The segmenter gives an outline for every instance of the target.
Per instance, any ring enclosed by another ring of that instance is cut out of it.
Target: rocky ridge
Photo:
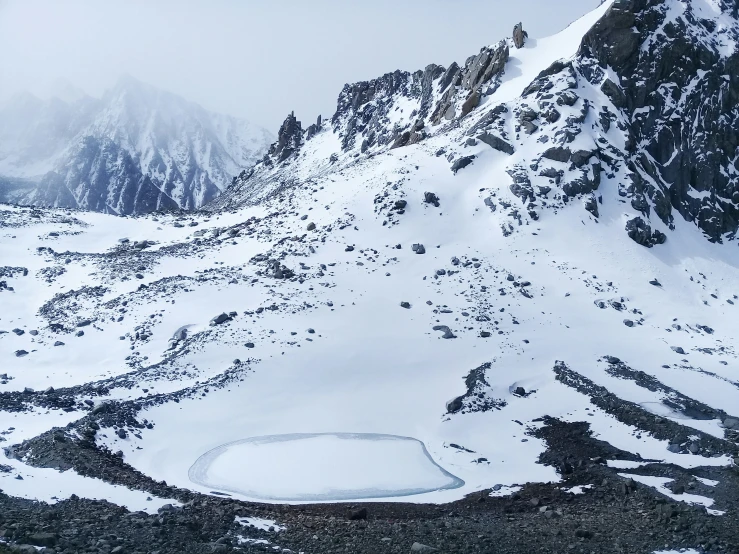
[[[513,39],[484,48],[461,66],[442,67],[434,64],[413,73],[395,71],[377,79],[346,85],[339,96],[330,131],[340,143],[325,159],[315,159],[306,173],[306,163],[284,155],[267,159],[235,179],[228,192],[209,209],[231,208],[256,201],[305,179],[320,175],[331,164],[350,165],[392,149],[413,145],[434,136],[446,135],[462,144],[479,141],[512,157],[508,167],[511,191],[525,207],[512,213],[515,228],[522,218],[536,221],[537,208],[555,209],[577,198],[597,218],[603,180],[617,185],[620,197],[634,212],[625,229],[634,241],[649,247],[665,242],[677,216],[697,225],[712,242],[733,238],[739,226],[738,108],[739,27],[736,2],[617,0],[584,36],[579,51],[571,60],[556,60],[514,99],[497,104],[495,93],[505,77],[510,48],[522,48],[525,32],[517,24]],[[313,139],[319,128],[294,144]],[[453,164],[460,155],[445,152]]]

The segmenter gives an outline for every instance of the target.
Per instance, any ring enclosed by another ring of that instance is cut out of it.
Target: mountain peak
[[[55,96],[45,102],[30,95],[17,98],[15,108],[0,112],[0,127],[6,131],[0,139],[0,176],[30,178],[39,187],[24,196],[25,201],[41,205],[78,207],[121,214],[140,213],[173,206],[185,209],[195,209],[217,196],[236,174],[252,165],[264,152],[272,137],[268,132],[241,119],[209,112],[197,104],[143,82],[125,73],[99,100],[69,103]],[[19,201],[18,195],[8,196],[0,189],[0,199]],[[68,99],[73,91],[60,82],[61,91],[68,90]]]
[[[51,82],[48,86],[46,92],[46,96],[49,98],[56,98],[67,103],[74,103],[90,97],[82,89],[74,85],[67,79],[60,77]]]

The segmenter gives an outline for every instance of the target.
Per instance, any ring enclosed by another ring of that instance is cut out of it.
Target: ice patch
[[[189,470],[189,479],[194,483],[213,489],[230,492],[254,499],[286,501],[325,501],[406,496],[463,486],[465,482],[446,471],[433,460],[422,442],[409,437],[368,433],[324,433],[320,434],[291,434],[254,437],[222,445],[202,455]]]

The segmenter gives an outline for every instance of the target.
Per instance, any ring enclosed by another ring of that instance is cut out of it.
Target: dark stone
[[[616,108],[625,108],[627,103],[626,97],[620,87],[614,83],[611,79],[606,78],[601,85],[601,90],[611,101]]]
[[[480,93],[476,90],[470,94],[463,104],[461,108],[461,117],[463,117],[470,113],[471,111],[479,105],[480,99]]]
[[[279,128],[277,141],[271,145],[269,150],[268,155],[275,159],[277,163],[282,162],[299,149],[303,141],[303,132],[300,121],[295,118],[294,113],[290,113]]]
[[[495,135],[488,133],[483,133],[482,135],[478,135],[477,139],[489,145],[492,148],[507,154],[512,155],[515,151],[513,146],[499,137]]]
[[[368,512],[367,508],[359,508],[361,509],[355,511],[350,514],[349,519],[353,521],[359,520],[363,520],[367,519],[368,513]]]
[[[456,337],[448,326],[444,325],[437,325],[433,327],[433,330],[437,331],[441,331],[443,333],[442,338],[445,339],[449,339],[456,338]]]
[[[452,173],[456,174],[459,170],[464,168],[471,164],[475,158],[474,154],[460,158],[453,163],[451,167]]]
[[[585,199],[584,205],[585,209],[591,213],[594,217],[598,218],[599,216],[598,204],[595,197],[592,194]]]
[[[29,544],[40,547],[47,547],[51,548],[55,546],[58,540],[57,535],[53,534],[54,533],[38,532],[27,536],[26,540]]]
[[[232,318],[229,315],[224,312],[215,317],[211,319],[210,324],[212,326],[221,324],[230,320]]]
[[[514,46],[518,49],[522,48],[528,35],[522,28],[522,23],[517,23],[514,27],[512,36],[513,38]]]
[[[439,205],[440,205],[438,196],[435,193],[431,192],[425,192],[424,195],[424,202],[427,203],[434,205],[435,207],[439,207]]]
[[[562,162],[564,163],[570,161],[571,153],[570,148],[560,147],[552,147],[543,152],[542,157],[555,161]]]
[[[666,240],[666,236],[661,232],[656,230],[653,232],[650,225],[649,225],[640,217],[635,217],[627,222],[625,228],[628,236],[638,244],[650,248],[657,244],[663,244]]]

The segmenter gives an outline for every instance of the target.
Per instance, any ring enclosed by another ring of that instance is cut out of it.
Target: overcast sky
[[[599,4],[599,0],[106,0],[0,0],[0,102],[22,89],[44,95],[52,82],[62,77],[92,95],[98,96],[124,73],[183,96],[213,110],[244,117],[275,132],[289,110],[305,122],[312,122],[319,113],[329,117],[334,112],[336,99],[344,83],[370,79],[395,69],[416,70],[434,62],[443,65],[463,60],[483,46],[510,35],[513,25],[520,20],[532,38],[553,34]]]

